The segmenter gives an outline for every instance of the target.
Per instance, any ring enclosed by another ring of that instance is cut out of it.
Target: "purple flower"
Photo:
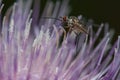
[[[18,0],[13,6],[8,9],[2,21],[2,29],[0,39],[0,80],[116,80],[120,79],[120,36],[119,36],[117,41],[112,45],[110,42],[112,38],[113,32],[113,31],[108,29],[108,25],[106,24],[101,24],[96,32],[94,30],[92,25],[89,26],[89,36],[81,33],[79,37],[77,37],[78,39],[77,44],[75,44],[76,38],[76,34],[72,33],[65,38],[61,44],[59,48],[57,44],[62,32],[61,26],[58,24],[60,23],[55,21],[57,20],[47,19],[40,19],[40,21],[38,17],[42,14],[39,13],[39,0],[36,0],[33,10],[31,10],[31,6],[32,0],[29,0],[22,2],[22,0]],[[55,17],[60,16],[67,15],[69,11],[68,6],[68,0],[66,0],[62,3],[61,4],[58,0],[56,4],[55,4],[49,1],[47,3],[44,11],[43,12],[42,17],[46,16],[50,16]],[[0,11],[1,11],[3,6],[1,6]],[[52,30],[50,30],[50,29],[52,25]]]

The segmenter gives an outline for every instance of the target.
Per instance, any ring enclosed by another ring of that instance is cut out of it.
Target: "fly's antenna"
[[[59,21],[63,21],[61,19],[52,17],[39,17],[42,19],[54,19]]]

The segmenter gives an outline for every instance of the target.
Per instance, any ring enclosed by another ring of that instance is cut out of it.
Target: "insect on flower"
[[[49,17],[40,17],[43,19],[54,19],[60,21],[61,21],[61,26],[63,27],[61,27],[63,31],[63,34],[60,38],[59,40],[57,37],[57,45],[58,45],[61,46],[59,45],[63,42],[62,41],[66,39],[67,35],[71,33],[72,31],[77,35],[79,35],[79,33],[83,33],[88,34],[88,32],[86,28],[84,27],[86,27],[85,24],[82,23],[77,17],[73,16],[67,17],[68,16],[64,16],[59,18]],[[76,36],[76,38],[77,38],[77,37]]]
[[[67,17],[68,16],[64,16],[59,18],[47,17],[43,17],[41,18],[55,19],[61,21],[62,26],[64,29],[65,36],[68,34],[66,33],[71,33],[73,30],[75,33],[76,34],[83,33],[88,34],[88,32],[86,28],[85,30],[85,26],[77,17],[73,16]]]
[[[87,30],[85,29],[85,25],[81,22],[80,21],[77,17],[73,16],[70,16],[69,18],[65,16],[60,18],[62,18],[61,22],[62,20],[63,27],[65,30],[69,29],[67,30],[71,32],[72,31],[73,31],[77,34],[81,32],[82,33],[88,34]]]

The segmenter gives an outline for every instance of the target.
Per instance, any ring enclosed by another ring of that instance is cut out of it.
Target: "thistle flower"
[[[34,9],[32,10],[34,11],[30,10],[31,3],[32,1],[31,0],[23,2],[22,0],[17,1],[12,7],[9,8],[4,17],[2,21],[2,29],[0,39],[0,80],[116,80],[120,79],[120,36],[119,36],[117,41],[112,45],[111,46],[110,41],[112,38],[113,32],[108,30],[108,25],[101,24],[96,32],[93,29],[91,24],[89,27],[90,36],[86,36],[85,34],[81,34],[78,38],[77,44],[73,43],[75,42],[75,37],[74,33],[69,34],[66,39],[62,42],[60,48],[56,45],[61,35],[61,31],[57,28],[61,26],[59,26],[54,24],[54,20],[38,20],[39,13],[37,12],[38,8],[38,4],[37,0],[36,0]],[[55,7],[53,3],[49,1],[48,0],[47,6],[46,6],[42,16],[56,16],[66,15],[68,14],[67,8],[67,0],[62,3],[62,4],[60,8],[60,3],[58,0]],[[104,34],[101,39],[100,34],[104,31]],[[50,27],[53,26],[52,31],[50,31],[49,27]],[[34,31],[33,35],[30,33]],[[31,32],[30,29],[34,29]],[[57,11],[58,12],[60,13],[57,15]],[[96,41],[99,41],[99,42],[96,43]],[[2,10],[1,6],[0,10]],[[55,8],[53,11],[53,7]],[[32,18],[31,14],[33,14]]]

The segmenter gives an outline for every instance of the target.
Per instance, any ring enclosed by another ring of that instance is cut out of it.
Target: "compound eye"
[[[63,21],[66,21],[67,19],[67,17],[65,15],[63,18]]]

